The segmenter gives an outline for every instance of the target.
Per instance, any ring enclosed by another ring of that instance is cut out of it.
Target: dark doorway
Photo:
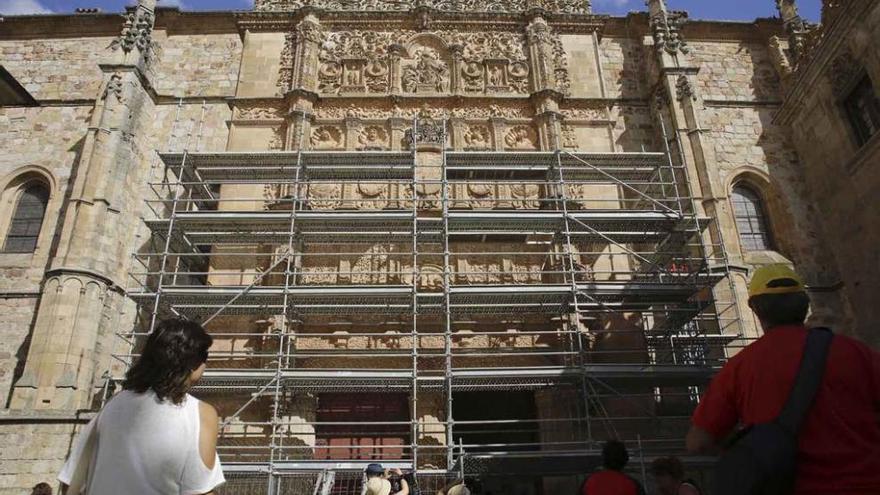
[[[320,395],[318,399],[315,458],[329,460],[367,460],[400,459],[409,457],[410,429],[408,424],[386,424],[409,421],[408,394],[369,394],[333,393]],[[386,423],[384,424],[339,424],[337,423]]]

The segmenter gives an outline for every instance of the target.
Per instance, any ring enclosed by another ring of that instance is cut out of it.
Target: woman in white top
[[[147,339],[139,358],[127,373],[123,388],[83,430],[59,476],[63,495],[195,495],[210,494],[225,481],[216,451],[218,415],[213,407],[190,396],[187,392],[202,376],[212,339],[199,324],[180,319],[162,321]]]

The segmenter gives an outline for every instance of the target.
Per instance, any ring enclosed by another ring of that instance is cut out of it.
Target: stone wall
[[[36,99],[45,100],[93,99],[98,92],[102,82],[102,73],[97,64],[113,40],[109,37],[91,37],[53,38],[52,34],[47,33],[45,37],[28,39],[0,39],[0,62]]]
[[[802,162],[799,174],[806,186],[806,197],[815,231],[827,248],[827,256],[822,260],[831,277],[826,283],[833,285],[839,282],[841,287],[831,287],[832,293],[842,293],[849,300],[855,319],[850,328],[843,327],[842,331],[853,334],[875,346],[880,345],[880,334],[876,330],[880,309],[876,303],[876,295],[880,289],[880,262],[876,247],[880,240],[880,210],[877,199],[880,188],[880,172],[876,165],[880,160],[880,132],[863,144],[858,141],[842,102],[857,79],[867,74],[873,84],[875,98],[880,92],[880,60],[876,48],[880,42],[880,6],[875,2],[842,2],[829,10],[837,19],[823,35],[830,42],[819,44],[790,78],[785,103],[776,119],[779,124],[791,130],[792,138]],[[834,44],[829,40],[842,40]]]
[[[153,67],[155,88],[158,93],[177,96],[197,97],[202,96],[226,96],[234,93],[238,79],[242,47],[241,39],[237,33],[197,34],[170,34],[164,31],[158,31],[154,37],[160,48],[157,52],[157,61]]]
[[[746,41],[694,41],[689,44],[693,59],[700,68],[697,78],[697,84],[703,98],[707,100],[742,101],[779,101],[781,97],[779,79],[766,44]]]

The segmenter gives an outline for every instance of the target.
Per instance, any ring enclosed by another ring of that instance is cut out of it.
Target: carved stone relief
[[[461,81],[458,89],[471,94],[529,93],[530,67],[526,47],[526,37],[523,33],[502,31],[482,32],[440,31],[419,33],[409,30],[386,32],[352,30],[330,32],[320,47],[318,74],[318,90],[322,93],[337,94],[386,93],[396,86],[406,93],[423,94],[453,92],[453,69]],[[547,28],[546,41],[552,49],[552,66],[557,82],[557,89],[567,94],[569,85],[567,59],[559,36]]]
[[[572,125],[563,124],[561,129],[562,135],[562,142],[563,148],[570,149],[578,149],[578,141],[575,129]]]
[[[411,93],[441,93],[446,92],[449,86],[449,65],[442,57],[438,50],[426,46],[415,49],[412,56],[413,61],[403,66],[402,73],[402,87],[404,91]]]
[[[591,14],[591,2],[587,0],[460,0],[455,2],[448,0],[420,0],[417,6],[445,12],[521,12],[534,8],[544,9],[548,11],[569,14]],[[414,4],[410,2],[402,2],[394,0],[255,0],[254,11],[294,11],[306,6],[312,6],[326,10],[333,11],[407,11],[412,10]]]
[[[331,150],[344,148],[344,140],[342,130],[336,126],[319,126],[313,130],[310,139],[310,144],[312,149],[323,150]]]
[[[320,183],[310,183],[307,190],[308,205],[313,209],[335,209],[342,206],[342,188],[341,184]]]
[[[505,148],[515,150],[530,150],[537,149],[537,136],[535,130],[530,126],[521,125],[511,128],[505,135],[504,140]]]
[[[125,15],[125,20],[122,31],[117,39],[112,42],[109,47],[113,50],[121,49],[124,53],[128,53],[137,48],[148,62],[152,56],[154,49],[153,45],[152,34],[155,19],[154,12],[139,5],[139,7]]]
[[[378,150],[387,149],[389,142],[389,136],[387,130],[380,126],[368,126],[361,130],[358,136],[358,150]]]
[[[279,106],[267,103],[244,106],[237,106],[235,110],[235,118],[238,120],[274,120],[283,118],[283,110]]]
[[[523,119],[531,119],[535,113],[530,103],[521,101],[514,101],[498,104],[486,99],[472,102],[469,106],[463,107],[452,101],[439,101],[433,104],[429,110],[431,119],[442,119],[450,117],[474,120],[494,118],[503,118],[512,120]],[[321,121],[337,121],[347,118],[355,118],[367,121],[379,121],[394,118],[409,120],[420,115],[425,110],[420,103],[403,101],[400,105],[392,107],[361,107],[331,103],[320,105],[315,108],[315,117]]]
[[[470,125],[464,130],[463,139],[466,150],[487,150],[492,148],[492,138],[488,126],[476,124],[478,125]]]

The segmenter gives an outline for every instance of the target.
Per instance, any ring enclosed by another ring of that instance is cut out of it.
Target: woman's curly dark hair
[[[180,404],[184,399],[189,386],[187,380],[191,372],[207,361],[209,349],[213,340],[200,324],[183,319],[168,319],[160,322],[146,340],[140,356],[128,371],[122,388],[143,394],[152,388],[160,400],[169,400],[175,404]]]

